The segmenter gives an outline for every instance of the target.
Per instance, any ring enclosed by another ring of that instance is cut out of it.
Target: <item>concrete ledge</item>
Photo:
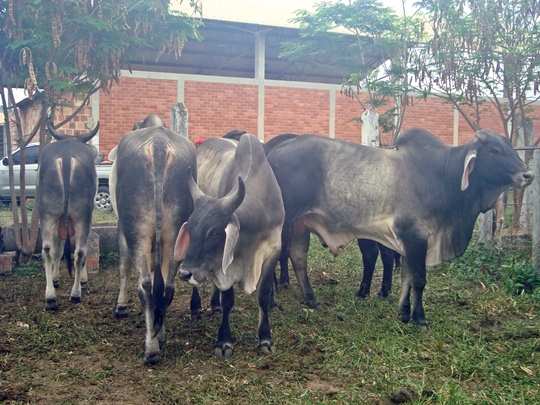
[[[102,223],[93,226],[90,233],[88,247],[88,257],[99,257],[100,252],[118,252],[117,227],[116,223]],[[4,224],[1,228],[1,235],[3,246],[3,251],[6,252],[16,251],[15,234],[13,224]],[[39,234],[34,253],[36,254],[40,254],[42,249],[42,242],[41,237]]]

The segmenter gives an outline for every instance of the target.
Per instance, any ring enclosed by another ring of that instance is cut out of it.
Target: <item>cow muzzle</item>
[[[196,279],[194,275],[191,271],[183,269],[179,269],[178,276],[184,281],[194,286],[199,287],[203,284],[204,280],[204,278],[200,281]]]
[[[522,188],[527,186],[531,184],[534,179],[534,175],[530,169],[528,169],[524,171],[515,176],[514,181],[514,187],[518,188]]]

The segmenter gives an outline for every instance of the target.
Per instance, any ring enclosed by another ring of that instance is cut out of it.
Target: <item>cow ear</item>
[[[469,176],[472,171],[473,171],[475,164],[477,153],[476,149],[471,149],[467,154],[467,155],[464,162],[464,168],[462,176],[461,185],[461,191],[463,191],[467,189],[469,185]]]
[[[225,229],[226,237],[224,251],[222,261],[222,270],[225,275],[227,270],[234,258],[234,255],[233,255],[236,244],[238,240],[240,227],[239,221],[236,215],[233,214],[230,221]]]
[[[174,260],[179,261],[183,259],[186,256],[190,241],[190,237],[189,233],[187,229],[187,221],[182,226],[177,237],[174,249]]]

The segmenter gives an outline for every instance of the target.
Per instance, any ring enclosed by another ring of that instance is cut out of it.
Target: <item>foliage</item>
[[[423,86],[429,91],[435,90],[434,94],[441,92],[443,97],[453,104],[474,130],[481,129],[481,113],[487,104],[493,105],[500,115],[507,138],[514,139],[527,114],[527,105],[537,99],[540,82],[540,50],[537,46],[540,34],[540,4],[533,0],[489,0],[485,1],[469,0],[423,0],[422,7],[426,12],[433,35],[424,48],[424,53],[419,61],[418,78]]]
[[[108,1],[34,0],[4,0],[0,11],[0,20],[4,28],[0,37],[0,49],[4,49],[2,57],[3,85],[23,86],[31,99],[39,89],[44,89],[44,95],[48,106],[57,103],[68,93],[85,95],[100,88],[106,90],[114,83],[119,81],[119,70],[136,50],[151,49],[156,50],[156,60],[166,51],[180,57],[185,40],[197,37],[198,20],[190,18],[184,14],[174,15],[169,12],[169,0],[161,0],[152,2],[132,0]]]
[[[179,58],[185,43],[188,39],[199,39],[197,29],[201,21],[182,13],[172,14],[169,10],[169,0],[144,1],[136,0],[98,0],[94,1],[52,0],[0,0],[0,58],[0,86],[8,91],[1,93],[5,123],[4,130],[8,152],[11,189],[11,200],[15,202],[15,192],[13,188],[13,176],[12,145],[21,147],[20,177],[21,201],[25,201],[25,147],[39,133],[40,148],[50,141],[45,124],[49,117],[53,122],[56,108],[60,105],[81,101],[75,111],[56,126],[61,126],[75,117],[88,103],[91,95],[101,89],[108,91],[113,84],[120,81],[120,68],[129,66],[129,59],[135,52],[149,49],[155,52],[157,61],[165,51]],[[34,209],[30,222],[24,210],[19,220],[19,212],[13,208],[13,219],[20,262],[30,258],[37,240],[38,226],[38,210]],[[33,128],[27,129],[23,127],[13,92],[13,88],[23,88],[38,108],[39,115]],[[200,0],[189,0],[195,12],[200,11]],[[30,233],[18,231],[30,228]]]
[[[300,24],[300,40],[285,43],[281,56],[293,60],[322,55],[327,58],[327,62],[341,69],[345,78],[342,88],[342,93],[358,101],[363,110],[385,108],[380,118],[381,126],[384,132],[393,132],[395,137],[399,133],[407,105],[413,102],[413,98],[409,96],[412,52],[424,38],[422,21],[418,17],[405,15],[398,17],[392,9],[384,6],[379,0],[352,0],[350,1],[328,2],[319,3],[313,13],[303,10],[298,11],[294,20]],[[363,60],[365,56],[379,57],[378,64],[383,63],[379,69]],[[359,94],[365,90],[370,98],[366,104],[361,100]]]

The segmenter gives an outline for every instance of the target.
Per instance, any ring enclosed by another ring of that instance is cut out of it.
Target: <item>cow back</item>
[[[64,197],[64,183],[62,167],[69,163],[71,173],[69,181],[69,214],[74,213],[80,215],[91,216],[97,185],[97,176],[94,161],[97,155],[97,151],[95,147],[86,144],[75,138],[69,137],[64,140],[53,142],[44,147],[40,163],[38,177],[38,184],[40,188],[38,195],[38,202],[41,210],[50,212],[54,211],[62,212]]]

